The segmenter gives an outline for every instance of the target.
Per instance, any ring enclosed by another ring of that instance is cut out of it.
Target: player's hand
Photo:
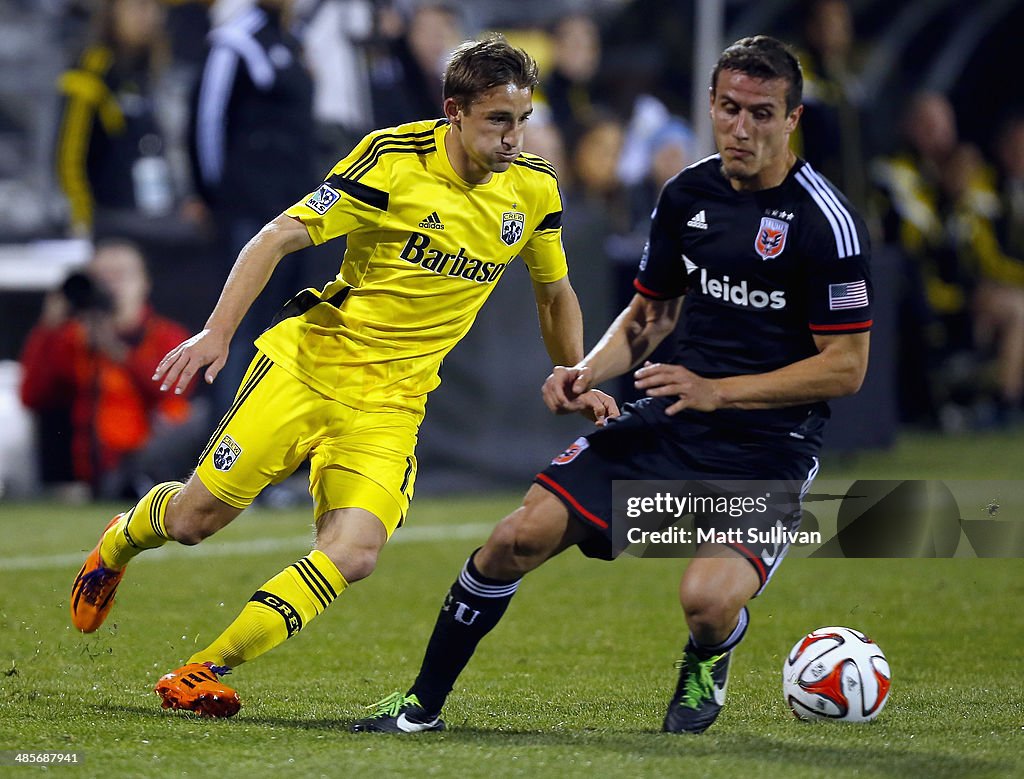
[[[648,362],[634,373],[636,388],[645,391],[646,395],[652,397],[678,396],[679,399],[666,409],[666,414],[673,415],[685,409],[707,412],[717,410],[721,405],[717,390],[716,383],[712,380],[701,377],[681,365]]]
[[[596,426],[604,426],[609,419],[619,416],[620,411],[614,398],[600,390],[594,389],[585,392],[577,398],[577,402],[584,405],[578,412],[594,422]]]
[[[195,374],[205,366],[209,366],[204,375],[205,380],[208,384],[213,382],[226,362],[229,350],[229,339],[214,331],[205,328],[170,351],[159,363],[153,376],[153,380],[161,382],[160,391],[167,391],[174,387],[175,394],[182,394],[187,388]]]
[[[552,373],[548,376],[542,387],[542,396],[546,405],[551,412],[557,414],[573,413],[583,410],[585,404],[580,404],[578,400],[580,396],[587,392],[590,388],[591,373],[588,367],[581,368],[560,366],[555,366]]]
[[[620,412],[614,398],[599,390],[589,388],[593,376],[589,367],[575,368],[556,366],[545,382],[542,388],[542,395],[549,410],[557,414],[580,413],[600,426],[604,425],[608,419],[618,416]]]

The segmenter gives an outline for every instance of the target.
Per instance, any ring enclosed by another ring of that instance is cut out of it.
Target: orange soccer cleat
[[[239,711],[241,704],[237,692],[221,683],[212,663],[190,663],[161,677],[153,690],[161,697],[163,708],[184,709],[208,717],[231,717]]]
[[[103,535],[90,554],[76,577],[71,591],[70,608],[73,626],[85,633],[90,633],[98,629],[103,623],[113,605],[115,592],[124,574],[124,569],[115,570],[104,567],[100,552]],[[107,524],[103,534],[122,517],[120,513]]]

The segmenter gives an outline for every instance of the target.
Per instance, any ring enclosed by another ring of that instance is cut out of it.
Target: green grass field
[[[592,776],[923,777],[1010,777],[1024,775],[1024,666],[1020,663],[1024,577],[1020,560],[789,560],[763,596],[752,604],[752,629],[734,660],[727,707],[713,730],[697,738],[658,733],[685,631],[675,595],[680,561],[624,558],[613,564],[590,561],[573,550],[529,576],[501,625],[487,638],[457,686],[445,713],[450,731],[409,737],[348,734],[347,725],[370,703],[410,683],[444,592],[467,554],[519,496],[418,498],[407,528],[385,549],[376,575],[349,590],[330,611],[293,640],[228,677],[242,694],[243,710],[231,721],[210,721],[162,711],[151,689],[157,678],[217,635],[257,586],[306,551],[310,537],[308,512],[255,510],[197,549],[167,548],[133,562],[108,625],[89,637],[74,633],[67,619],[67,592],[80,561],[115,507],[0,506],[0,750],[75,750],[84,754],[80,768],[50,768],[96,776],[482,776]],[[872,635],[888,655],[894,676],[891,699],[878,721],[867,726],[809,725],[794,721],[781,699],[781,663],[792,644],[810,628],[846,624]],[[892,452],[845,462],[822,473],[831,478],[1017,478],[1024,470],[1024,454],[1012,435],[965,439],[907,438]],[[0,775],[20,776],[32,770],[5,766]]]

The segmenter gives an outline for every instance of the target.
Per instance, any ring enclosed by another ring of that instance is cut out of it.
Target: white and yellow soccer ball
[[[875,719],[885,706],[890,692],[891,674],[888,662],[880,647],[859,630],[843,627],[822,627],[808,634],[797,642],[783,664],[783,696],[794,715],[801,720],[829,720],[863,723]]]

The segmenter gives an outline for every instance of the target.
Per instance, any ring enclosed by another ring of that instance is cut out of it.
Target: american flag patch
[[[829,310],[839,310],[865,307],[869,304],[865,280],[829,285]]]

